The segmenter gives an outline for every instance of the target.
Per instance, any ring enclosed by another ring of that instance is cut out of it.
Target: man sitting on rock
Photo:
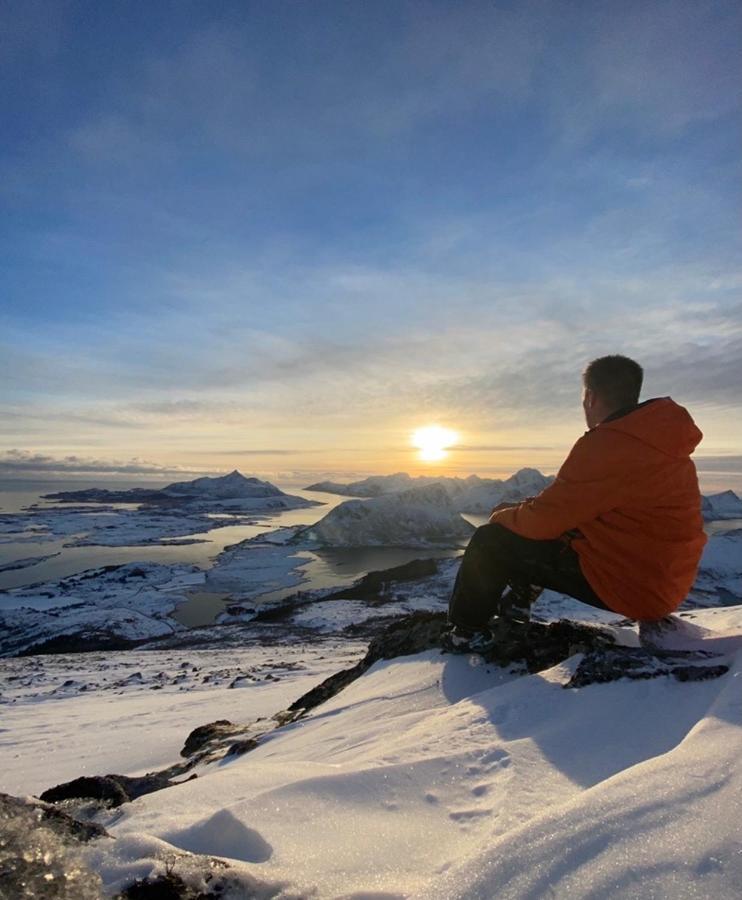
[[[587,604],[645,622],[657,621],[677,608],[691,589],[706,540],[701,512],[701,499],[695,467],[690,455],[703,437],[687,411],[668,397],[638,402],[643,378],[642,366],[627,357],[616,355],[594,359],[584,371],[582,402],[588,431],[576,442],[552,484],[533,499],[496,506],[487,524],[477,529],[465,552],[449,605],[450,632],[445,636],[447,649],[459,652],[485,650],[494,645],[511,622],[528,622],[531,605],[545,587],[566,594]]]

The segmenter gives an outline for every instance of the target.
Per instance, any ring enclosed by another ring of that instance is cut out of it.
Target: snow
[[[112,508],[92,511],[88,508],[42,508],[22,513],[6,514],[0,518],[0,527],[9,540],[16,541],[19,534],[27,533],[23,541],[30,543],[43,543],[66,537],[65,547],[97,546],[117,547],[155,544],[193,534],[204,534],[214,529],[237,524],[253,524],[254,518],[235,517],[228,519],[217,519],[208,515],[176,509],[166,510],[145,508],[136,510]]]
[[[362,677],[301,721],[275,731],[245,757],[200,768],[198,779],[128,804],[110,830],[117,836],[155,837],[175,847],[223,857],[239,870],[267,880],[290,880],[300,890],[325,898],[386,894],[396,897],[542,897],[551,889],[556,896],[731,896],[738,882],[740,780],[734,769],[742,747],[742,720],[737,687],[742,661],[739,652],[727,677],[684,685],[667,678],[563,689],[578,660],[572,659],[538,675],[522,675],[478,663],[477,658],[443,656],[436,650],[376,664]],[[739,649],[742,645],[742,609],[726,610]],[[645,890],[636,883],[636,871],[643,871]],[[719,617],[709,616],[709,627],[719,628]]]
[[[436,483],[423,487],[417,487],[400,493],[384,495],[370,500],[350,500],[337,506],[316,524],[305,530],[300,536],[326,545],[338,547],[376,545],[422,547],[454,543],[469,538],[475,529],[459,515],[444,488]]]
[[[147,796],[97,817],[117,840],[94,843],[81,850],[83,861],[100,874],[109,895],[135,878],[164,871],[166,864],[195,877],[205,863],[191,853],[224,858],[235,878],[286,887],[287,896],[435,898],[659,896],[733,897],[738,882],[740,781],[737,772],[742,736],[737,682],[742,674],[742,607],[687,612],[698,641],[723,639],[731,672],[718,680],[682,684],[667,677],[563,689],[578,662],[577,656],[534,676],[482,664],[478,657],[451,657],[434,650],[382,662],[303,719],[268,733],[248,755],[197,767],[198,778]],[[20,674],[3,708],[4,790],[33,792],[87,772],[136,774],[173,763],[191,727],[222,717],[241,723],[272,715],[327,675],[357,660],[360,646],[333,637],[326,642],[228,650],[142,652],[5,660],[5,669]],[[624,643],[637,643],[635,629],[613,627]],[[95,686],[89,692],[66,684],[77,666],[77,682]],[[229,689],[240,673],[245,688]]]
[[[0,706],[3,724],[0,738],[3,763],[1,790],[16,795],[41,793],[45,789],[78,776],[110,773],[138,775],[176,762],[186,737],[196,727],[221,717],[239,723],[273,715],[338,668],[353,663],[365,651],[361,642],[331,639],[225,649],[91,653],[0,660]]]
[[[90,570],[57,582],[15,589],[3,595],[4,603],[0,615],[0,656],[22,652],[45,641],[66,636],[119,638],[125,640],[138,640],[168,634],[183,627],[171,615],[178,605],[186,601],[188,589],[205,578],[196,566],[169,566],[152,563],[131,563],[121,566]]]

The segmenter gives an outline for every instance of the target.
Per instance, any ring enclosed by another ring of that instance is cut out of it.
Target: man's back
[[[575,445],[553,483],[536,498],[513,509],[496,513],[492,520],[525,537],[541,540],[555,538],[574,528],[581,533],[572,542],[587,580],[608,607],[633,618],[657,619],[673,611],[683,600],[694,582],[705,539],[696,469],[689,456],[703,437],[686,410],[667,397],[644,402],[625,414],[617,413],[590,430]]]

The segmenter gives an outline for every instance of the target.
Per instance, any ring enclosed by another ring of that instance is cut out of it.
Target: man
[[[449,619],[453,627],[447,636],[447,648],[463,652],[489,648],[496,641],[488,622],[496,614],[501,622],[528,619],[531,604],[545,587],[569,595],[585,603],[642,621],[657,621],[679,607],[694,582],[705,541],[696,469],[690,455],[703,437],[687,411],[668,397],[638,402],[643,378],[642,366],[627,357],[615,355],[593,360],[583,372],[583,407],[588,431],[577,441],[552,484],[534,498],[515,504],[502,504],[494,509],[488,524],[477,529],[466,549],[449,606]]]

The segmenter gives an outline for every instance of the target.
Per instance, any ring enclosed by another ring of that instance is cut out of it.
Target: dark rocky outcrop
[[[119,894],[116,900],[199,900],[207,895],[202,892],[188,887],[181,877],[169,871],[168,873],[152,878],[139,879]]]
[[[93,652],[116,651],[129,650],[143,641],[134,641],[122,638],[109,632],[89,631],[66,635],[59,635],[25,648],[17,653],[19,657],[41,655]]]
[[[728,672],[729,666],[712,662],[719,659],[718,655],[699,651],[688,652],[678,651],[649,651],[645,649],[621,647],[615,649],[588,653],[580,662],[574,674],[565,687],[578,688],[591,684],[612,682],[622,678],[637,679],[648,679],[670,674],[680,682],[706,680],[720,677]]]
[[[88,869],[80,855],[80,844],[97,838],[110,838],[107,832],[99,826],[78,821],[65,813],[38,801],[32,801],[0,793],[0,898],[11,900],[18,898],[33,898],[37,900],[100,900],[102,894],[100,877]]]
[[[180,753],[181,757],[190,757],[210,744],[232,736],[236,733],[244,730],[244,726],[238,726],[227,720],[218,720],[211,723],[195,728],[188,736]]]
[[[233,757],[240,756],[254,749],[258,746],[258,741],[254,739],[249,738],[243,740],[237,741],[229,745],[226,754],[227,757]]]
[[[496,647],[484,656],[485,661],[501,666],[519,665],[531,673],[543,671],[578,653],[586,654],[574,675],[565,687],[583,687],[589,684],[613,681],[622,678],[649,678],[670,675],[681,681],[698,680],[718,677],[728,672],[728,666],[708,664],[709,655],[704,653],[663,653],[618,646],[613,635],[604,628],[565,620],[552,623],[512,623],[502,630]],[[378,660],[413,654],[441,646],[442,633],[447,627],[445,613],[415,613],[394,622],[372,640],[366,656],[353,667],[334,674],[291,704],[287,711],[276,718],[281,724],[299,717],[332,697],[365,672]]]
[[[41,800],[51,803],[58,803],[65,800],[91,799],[116,807],[144,795],[174,785],[165,773],[152,773],[138,777],[120,775],[84,776],[48,789],[41,794]]]

